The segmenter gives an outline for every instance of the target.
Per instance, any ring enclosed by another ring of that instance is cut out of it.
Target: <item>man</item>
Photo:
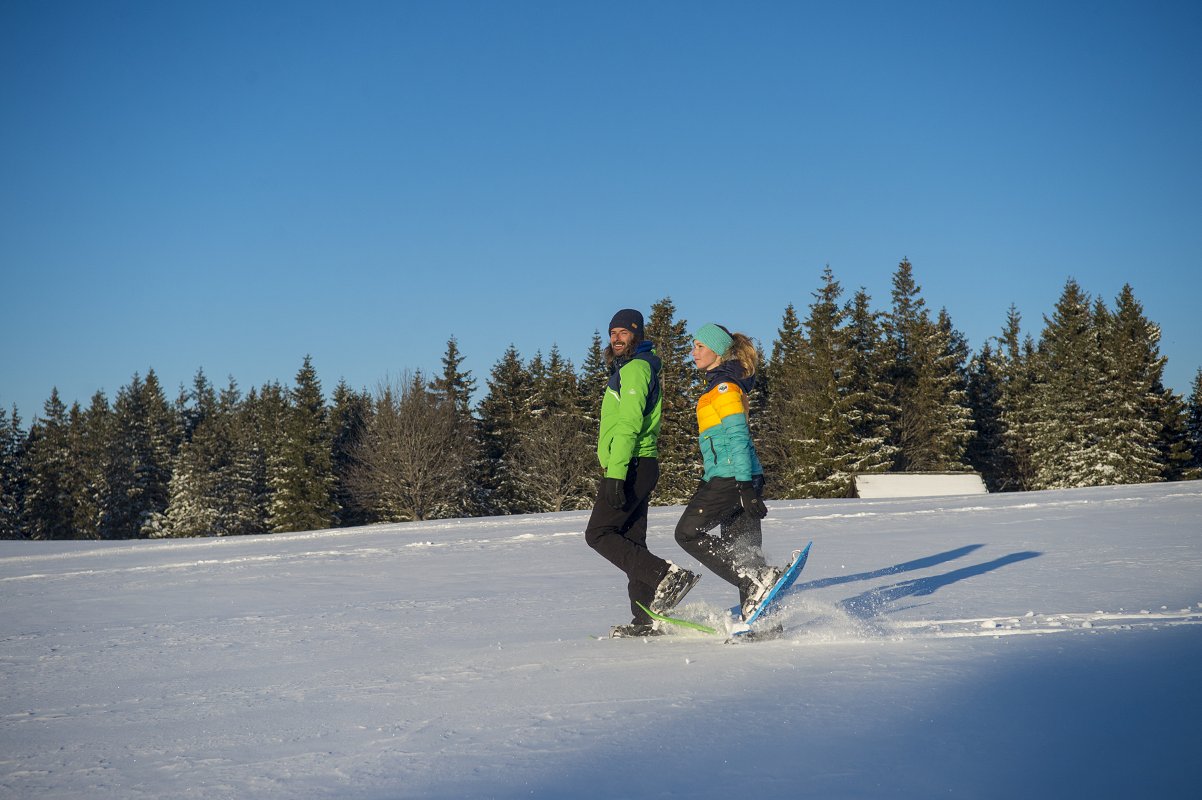
[[[659,473],[657,444],[663,405],[659,382],[661,363],[651,342],[645,341],[643,316],[638,310],[624,309],[615,314],[609,326],[609,344],[605,353],[611,372],[602,403],[597,453],[604,475],[599,482],[596,502],[585,532],[586,543],[626,574],[633,622],[613,628],[614,637],[651,635],[660,632],[638,602],[660,614],[675,607],[700,577],[651,553],[646,545],[649,498],[657,482]]]

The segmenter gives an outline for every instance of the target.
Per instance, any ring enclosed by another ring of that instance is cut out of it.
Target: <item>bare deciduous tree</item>
[[[382,384],[376,391],[372,416],[354,454],[355,462],[348,479],[354,500],[374,518],[381,521],[424,520],[441,516],[440,510],[453,508],[455,498],[461,496],[470,456],[452,404],[428,390],[421,374],[417,373],[412,379],[394,384]]]
[[[588,421],[565,411],[543,414],[535,419],[511,458],[530,507],[539,513],[591,508],[599,472],[594,441],[594,426]]]

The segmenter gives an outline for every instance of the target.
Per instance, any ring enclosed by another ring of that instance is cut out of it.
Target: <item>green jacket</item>
[[[662,365],[650,342],[643,341],[631,358],[615,362],[602,402],[597,452],[600,463],[609,478],[625,479],[630,461],[634,458],[658,458],[657,442],[661,424],[662,402],[659,381]]]

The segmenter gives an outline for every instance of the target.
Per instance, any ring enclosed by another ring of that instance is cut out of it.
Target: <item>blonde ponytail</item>
[[[735,332],[730,334],[733,340],[724,357],[725,360],[738,360],[744,368],[746,376],[751,376],[755,374],[759,360],[758,351],[754,343],[749,337],[742,333]]]

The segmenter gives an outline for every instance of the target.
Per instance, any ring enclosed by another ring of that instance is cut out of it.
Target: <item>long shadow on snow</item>
[[[1202,738],[1184,709],[1202,707],[1202,685],[1184,664],[1197,664],[1202,656],[1200,629],[1191,626],[1162,631],[1106,635],[1068,635],[1064,638],[1025,637],[1006,646],[955,643],[925,658],[905,649],[885,652],[897,669],[876,669],[876,659],[846,658],[807,648],[778,648],[770,659],[737,661],[727,655],[766,652],[750,647],[719,651],[738,680],[697,690],[628,726],[621,716],[558,722],[570,735],[588,731],[588,741],[539,761],[527,760],[497,778],[471,770],[445,771],[404,792],[364,794],[361,799],[492,797],[496,800],[575,797],[579,800],[710,797],[873,798],[920,800],[940,795],[1005,800],[1017,797],[1183,798],[1193,796],[1202,777],[1202,760],[1195,758]],[[629,761],[632,741],[645,752],[642,768],[614,768]],[[670,647],[661,651],[659,668],[679,668],[680,654]],[[999,561],[1011,562],[1038,555],[1018,552]],[[699,656],[700,665],[720,661],[717,655]]]
[[[847,583],[871,580],[899,573],[929,568],[963,557],[984,546],[980,544],[974,544],[941,553],[869,572],[864,572],[852,575],[827,578],[797,584],[793,590],[800,591],[824,588]]]
[[[1023,551],[1004,556],[989,562],[948,572],[942,575],[913,579],[894,585],[876,588],[841,602],[842,608],[854,617],[864,620],[877,616],[888,605],[908,597],[929,596],[945,586],[984,574],[1023,561],[1041,556],[1041,552]]]

